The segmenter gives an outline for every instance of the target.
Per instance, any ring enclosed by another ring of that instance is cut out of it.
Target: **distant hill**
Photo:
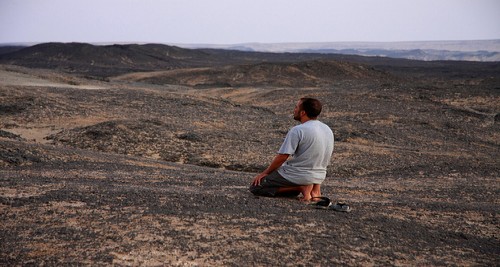
[[[442,60],[465,61],[500,61],[500,52],[478,51],[470,51],[464,52],[458,51],[436,50],[424,50],[420,49],[410,50],[394,50],[372,49],[345,49],[341,50],[331,49],[323,49],[317,50],[307,49],[299,52],[308,53],[328,53],[354,55],[371,56],[398,58],[402,58],[414,60],[420,60],[429,61]]]
[[[161,75],[156,74],[147,78],[139,78],[145,81],[162,84],[169,80],[181,84],[190,84],[202,86],[227,85],[241,86],[250,83],[282,85],[286,85],[288,80],[295,80],[304,85],[321,84],[326,81],[339,78],[374,77],[375,73],[385,72],[412,75],[417,78],[432,75],[447,75],[451,77],[465,75],[473,77],[496,77],[500,67],[498,62],[462,62],[458,64],[454,61],[422,61],[376,56],[365,56],[336,54],[325,51],[321,53],[296,53],[256,52],[209,48],[191,49],[159,44],[94,45],[83,43],[45,43],[14,50],[10,53],[0,54],[0,64],[15,65],[31,68],[50,69],[97,79],[106,79],[130,73],[160,71]],[[311,73],[308,64],[316,67],[320,66],[319,73]],[[332,78],[320,73],[336,73]],[[173,76],[172,70],[180,70]],[[359,75],[351,70],[361,71]],[[250,79],[252,75],[260,79]],[[415,50],[415,54],[424,52]],[[208,78],[200,78],[203,74]]]
[[[430,41],[408,42],[348,42],[314,43],[249,43],[232,45],[190,44],[178,44],[179,46],[189,48],[207,48],[230,49],[245,51],[272,52],[279,53],[312,53],[339,54],[399,58],[430,61],[435,60],[488,61],[500,61],[500,40],[469,40],[465,41]]]
[[[277,53],[253,52],[219,49],[189,49],[160,44],[148,44],[140,45],[136,44],[116,45],[94,45],[83,43],[43,43],[14,51],[10,53],[0,54],[0,64],[18,65],[31,68],[57,69],[65,72],[81,74],[92,77],[109,77],[132,72],[181,69],[182,68],[219,67],[231,65],[254,64],[269,62],[296,62],[316,60],[343,60],[344,56],[332,54],[327,55],[310,53]]]
[[[26,47],[24,46],[12,46],[8,45],[10,46],[0,46],[0,55],[1,55],[14,52],[22,49]]]
[[[11,49],[9,53],[0,54],[0,63],[16,65],[32,68],[40,68],[57,69],[62,71],[79,73],[91,76],[105,77],[137,71],[149,71],[161,69],[165,70],[192,67],[198,67],[256,62],[261,62],[270,58],[264,53],[253,53],[249,57],[246,52],[225,50],[221,51],[209,49],[187,49],[173,46],[158,44],[148,44],[140,45],[134,44],[101,46],[84,43],[44,43],[20,49]]]
[[[105,76],[117,73],[123,73],[140,70],[146,71],[161,68],[169,69],[183,67],[188,64],[190,59],[197,60],[202,60],[209,55],[201,51],[185,49],[177,47],[171,46],[151,44],[143,45],[129,44],[131,45],[119,45],[99,46],[83,43],[44,43],[25,48],[11,53],[0,55],[0,61],[3,63],[18,65],[34,68],[40,68],[59,69],[71,72],[87,73],[91,75]]]

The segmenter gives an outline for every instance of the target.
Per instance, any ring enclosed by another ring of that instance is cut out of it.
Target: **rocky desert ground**
[[[130,47],[111,47],[113,61],[86,60],[89,56],[74,57],[89,47],[77,51],[57,46],[50,58],[45,50],[23,50],[0,56],[0,266],[46,265],[139,266],[310,266],[497,266],[500,261],[500,226],[498,213],[500,201],[500,63],[432,62],[355,57],[324,58],[320,55],[282,55],[195,50],[172,51],[162,54],[158,47],[147,55],[167,55],[160,65],[151,63],[145,55],[132,57]],[[302,96],[316,97],[326,105],[320,119],[331,127],[335,135],[335,150],[322,191],[325,196],[349,203],[353,211],[345,213],[317,209],[296,199],[255,197],[246,190],[254,176],[269,164],[290,127],[296,125],[292,118],[293,105]]]

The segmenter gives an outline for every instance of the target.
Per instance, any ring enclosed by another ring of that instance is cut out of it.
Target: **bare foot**
[[[321,195],[320,184],[314,184],[311,192],[311,196],[312,198],[321,197]]]
[[[306,186],[301,186],[301,192],[303,196],[300,200],[303,201],[310,201],[312,198],[311,191],[312,193],[313,185],[304,185]]]

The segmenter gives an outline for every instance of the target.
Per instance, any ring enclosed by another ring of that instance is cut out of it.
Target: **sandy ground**
[[[90,90],[103,89],[108,88],[102,85],[84,84],[74,84],[75,82],[71,80],[63,81],[55,81],[49,77],[41,77],[36,75],[23,73],[24,72],[17,72],[22,68],[14,67],[14,69],[7,67],[3,67],[0,71],[0,86],[33,86],[37,87],[41,86],[46,87],[67,88],[78,89],[86,89]],[[28,71],[25,68],[24,71]]]
[[[216,88],[200,90],[171,86],[95,82],[55,73],[3,67],[0,71],[0,130],[0,266],[27,265],[242,266],[254,265],[335,266],[411,265],[430,266],[469,265],[494,266],[500,262],[498,208],[500,202],[498,113],[499,93],[481,85],[441,86],[436,83],[410,85],[343,82],[329,88]],[[254,175],[268,164],[290,126],[294,125],[290,113],[297,98],[310,94],[327,102],[322,119],[333,128],[336,138],[335,152],[322,193],[336,201],[347,201],[353,212],[345,213],[316,209],[293,198],[258,198],[246,190]]]

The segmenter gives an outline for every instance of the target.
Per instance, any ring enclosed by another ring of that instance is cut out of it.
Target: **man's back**
[[[294,127],[289,131],[285,140],[278,153],[283,154],[288,154],[292,155],[292,159],[288,160],[279,168],[278,172],[286,179],[297,184],[319,184],[326,178],[326,168],[330,161],[333,150],[334,142],[333,133],[327,125],[317,120],[311,120]]]

